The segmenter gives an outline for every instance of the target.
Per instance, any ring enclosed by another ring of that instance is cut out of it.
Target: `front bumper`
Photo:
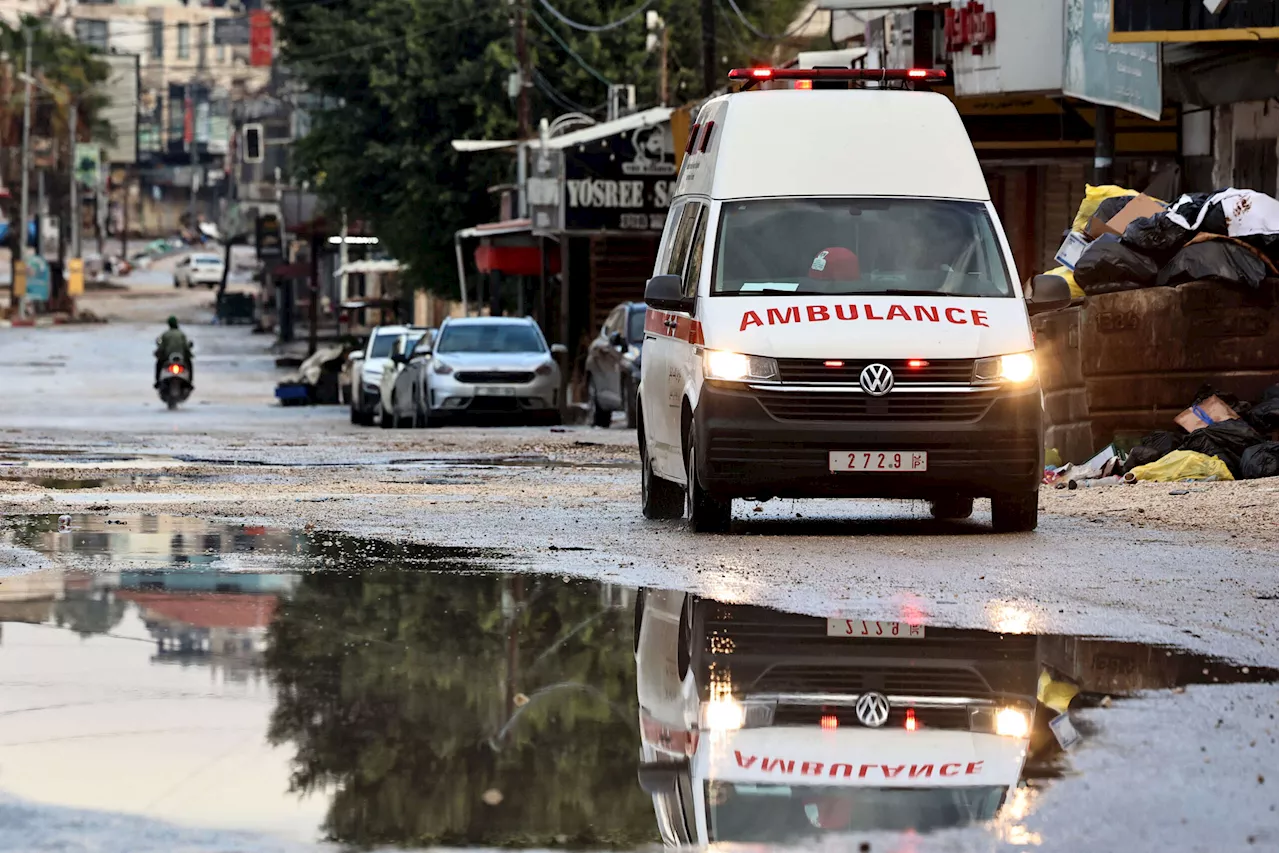
[[[559,410],[559,379],[554,374],[543,376],[537,374],[532,381],[525,383],[466,383],[457,381],[452,375],[433,374],[430,379],[430,405],[434,414],[500,414],[545,413]]]
[[[941,402],[933,409],[921,399],[899,394],[873,400],[857,395],[808,395],[708,384],[703,386],[693,426],[699,452],[699,480],[710,493],[723,497],[756,498],[781,497],[876,497],[927,499],[954,495],[985,497],[1035,490],[1043,477],[1043,414],[1039,386],[980,397],[967,394],[931,398]],[[828,452],[878,451],[927,451],[928,471],[884,473],[860,472],[831,473]]]

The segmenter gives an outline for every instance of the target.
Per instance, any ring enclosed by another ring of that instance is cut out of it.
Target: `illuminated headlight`
[[[989,382],[1002,380],[1015,384],[1025,383],[1036,375],[1036,365],[1033,353],[1027,352],[979,359],[975,364],[974,375],[975,380]]]
[[[775,707],[773,703],[751,702],[741,702],[728,695],[702,703],[700,711],[700,721],[702,729],[712,731],[732,731],[744,728],[762,727],[772,725]]]
[[[704,376],[709,379],[732,381],[756,381],[775,382],[779,379],[777,364],[773,358],[747,355],[727,351],[707,350],[704,353]]]
[[[1014,738],[1027,738],[1030,732],[1031,716],[1027,711],[1014,707],[1005,707],[1001,708],[972,709],[970,717],[971,730]]]

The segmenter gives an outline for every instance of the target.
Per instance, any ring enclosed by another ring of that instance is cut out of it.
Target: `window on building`
[[[150,38],[151,46],[150,55],[152,59],[164,59],[164,26],[162,21],[150,21]]]
[[[190,28],[189,24],[183,23],[177,24],[177,55],[179,59],[189,59],[191,55],[190,34]]]
[[[222,43],[218,43],[215,48],[216,62],[220,64],[225,64],[227,60],[227,45]]]
[[[75,24],[75,33],[78,40],[87,45],[105,52],[108,46],[108,26],[106,21],[82,19],[76,19]]]

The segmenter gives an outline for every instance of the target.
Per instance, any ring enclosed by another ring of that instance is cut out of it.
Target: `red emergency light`
[[[921,369],[928,366],[930,364],[927,360],[920,359],[910,359],[906,362],[909,369]]]
[[[907,731],[914,732],[919,728],[914,709],[907,709],[904,726]]]
[[[823,715],[820,719],[820,725],[823,730],[836,730],[839,726],[839,721],[837,716],[833,715]]]
[[[814,89],[813,80],[826,81],[875,82],[940,81],[947,79],[946,70],[917,68],[909,69],[815,68],[784,68],[756,67],[752,68],[736,68],[729,71],[728,79],[744,81],[746,89],[758,82],[769,80],[784,80],[807,81],[807,85],[797,84],[797,88]]]

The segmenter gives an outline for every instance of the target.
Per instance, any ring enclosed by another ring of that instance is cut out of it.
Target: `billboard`
[[[109,65],[110,71],[102,90],[108,101],[103,113],[113,132],[113,140],[104,146],[103,157],[109,163],[137,163],[138,157],[139,56],[131,54],[105,54],[97,58]]]
[[[1159,46],[1153,43],[1114,43],[1109,40],[1112,15],[1112,0],[1067,0],[1064,24],[1064,49],[1063,94],[1096,104],[1120,108],[1154,120],[1160,119],[1163,103]]]
[[[658,125],[643,127],[576,145],[564,151],[563,180],[564,197],[562,221],[566,230],[662,231],[676,179],[675,151],[670,123],[664,122]]]

